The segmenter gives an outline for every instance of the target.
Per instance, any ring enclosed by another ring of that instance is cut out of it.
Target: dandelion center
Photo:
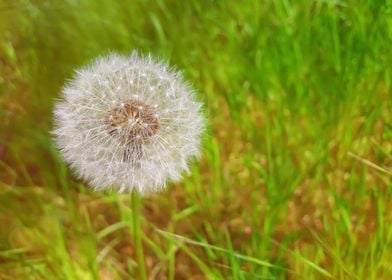
[[[144,102],[137,100],[127,100],[117,105],[112,109],[109,112],[105,119],[105,123],[109,134],[118,137],[122,144],[126,144],[128,146],[134,146],[134,148],[139,148],[139,145],[148,141],[152,136],[156,134],[159,128],[159,122],[155,111],[153,107],[144,103]]]

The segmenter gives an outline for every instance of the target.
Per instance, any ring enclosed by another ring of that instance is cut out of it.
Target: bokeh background
[[[177,66],[197,90],[199,99],[205,103],[205,113],[209,120],[201,161],[192,165],[192,174],[178,184],[170,184],[167,191],[143,198],[141,219],[145,266],[150,279],[392,279],[392,95],[392,2],[388,0],[315,0],[311,1],[271,0],[260,1],[188,0],[131,0],[0,0],[0,279],[137,279],[138,264],[135,254],[130,196],[92,192],[72,175],[54,147],[50,135],[53,105],[64,82],[72,76],[74,69],[109,51],[128,54],[134,49],[160,57]]]

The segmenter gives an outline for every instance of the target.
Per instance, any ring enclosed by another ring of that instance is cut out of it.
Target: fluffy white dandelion
[[[167,67],[163,62],[154,61],[150,56],[142,57],[135,52],[128,56],[113,54],[99,58],[90,65],[76,71],[76,76],[62,89],[62,96],[54,108],[55,128],[53,132],[57,146],[65,160],[75,171],[79,177],[87,181],[90,186],[97,190],[111,189],[121,192],[129,192],[136,188],[141,193],[156,191],[165,188],[167,180],[178,181],[183,171],[188,171],[188,164],[190,159],[199,155],[201,134],[204,127],[204,119],[201,113],[201,104],[195,100],[193,90],[183,79],[181,74]]]

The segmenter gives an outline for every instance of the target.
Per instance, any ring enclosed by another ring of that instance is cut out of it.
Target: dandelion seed
[[[128,57],[115,54],[99,58],[90,65],[77,71],[75,77],[62,89],[62,99],[55,105],[55,127],[53,134],[57,145],[66,162],[73,168],[79,177],[87,181],[90,186],[97,190],[111,189],[121,192],[130,192],[135,188],[142,193],[160,190],[165,188],[167,181],[178,181],[181,177],[181,173],[188,170],[188,163],[190,159],[199,155],[201,134],[204,128],[204,118],[200,111],[201,104],[195,100],[193,91],[178,72],[169,69],[161,62],[156,62],[149,56],[143,57],[134,52]],[[149,84],[157,82],[161,84],[158,91]],[[160,83],[163,78],[165,76],[165,83]],[[106,87],[99,87],[103,83]]]

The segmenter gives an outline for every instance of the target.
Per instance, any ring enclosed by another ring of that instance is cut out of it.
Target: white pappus
[[[188,170],[189,159],[199,156],[201,136],[205,126],[205,120],[201,111],[201,103],[196,101],[193,90],[183,79],[182,75],[161,62],[155,60],[150,56],[141,56],[135,51],[129,56],[114,54],[98,58],[91,64],[76,71],[74,78],[65,85],[61,92],[61,96],[54,109],[55,128],[52,132],[57,146],[65,160],[77,174],[95,190],[111,189],[120,192],[130,192],[135,188],[142,193],[158,191],[165,188],[167,181],[179,181],[182,177],[181,173]]]

